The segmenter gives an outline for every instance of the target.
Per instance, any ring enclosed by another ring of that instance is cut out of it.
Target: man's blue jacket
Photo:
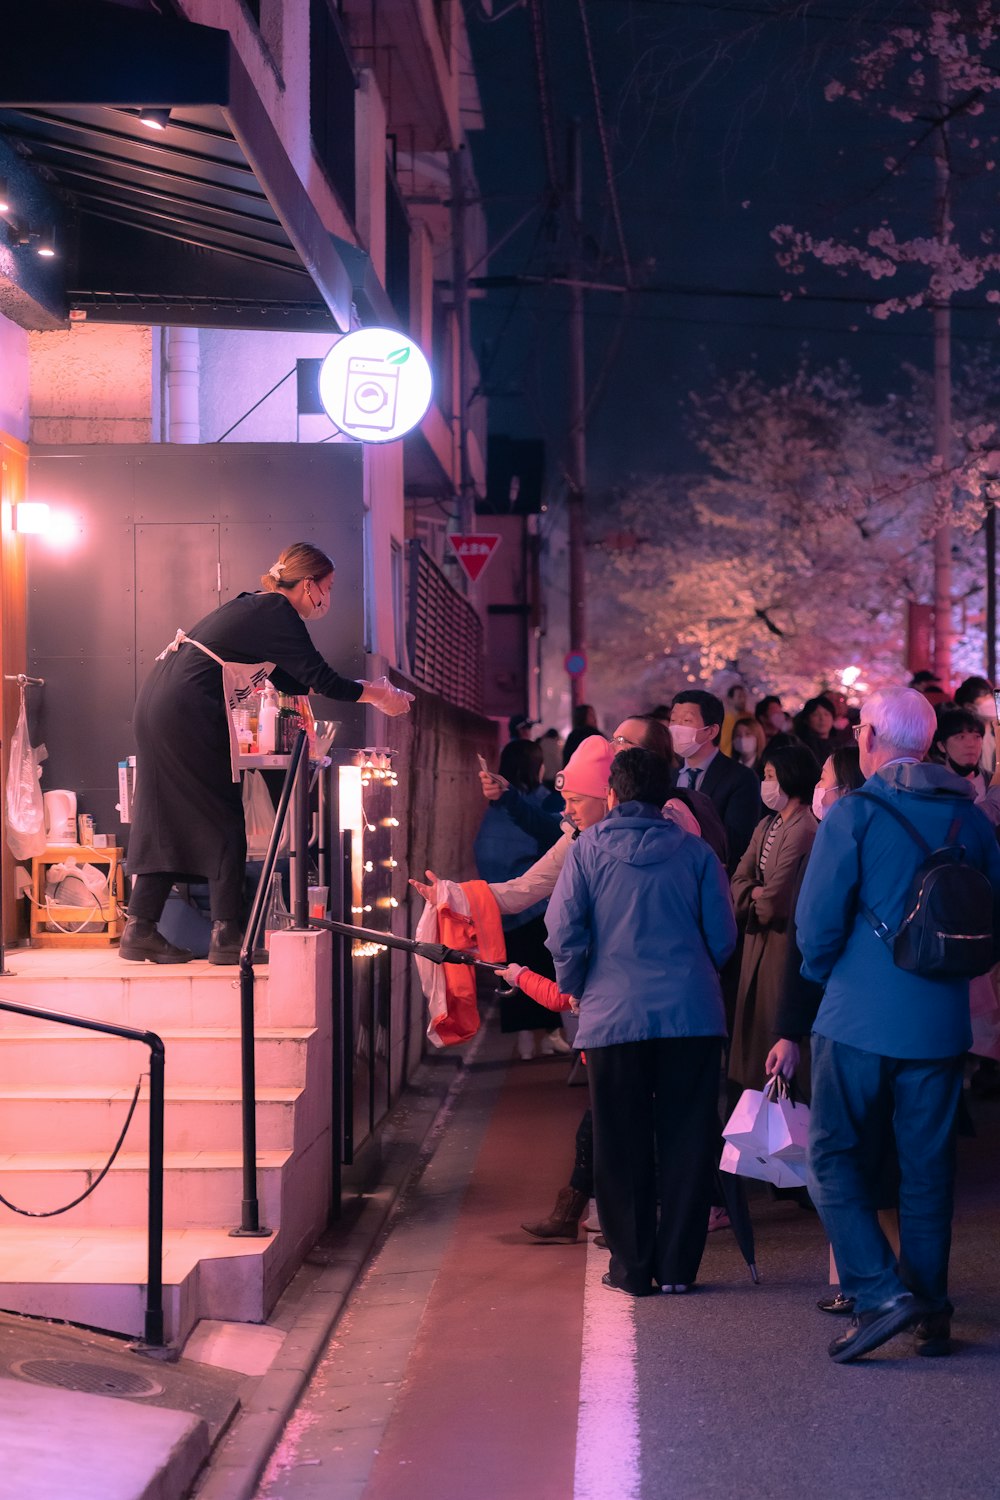
[[[794,914],[804,976],[826,987],[813,1030],[821,1035],[859,1049],[894,1058],[935,1058],[959,1055],[971,1044],[968,980],[929,979],[897,968],[889,948],[859,908],[864,902],[893,933],[903,918],[906,895],[916,870],[925,857],[897,820],[862,797],[848,795],[839,800],[821,820]],[[933,849],[947,844],[950,826],[958,819],[957,837],[970,863],[987,874],[994,888],[994,933],[1000,931],[1000,854],[995,831],[974,804],[970,786],[943,767],[925,763],[895,763],[869,777],[863,790],[897,807]]]

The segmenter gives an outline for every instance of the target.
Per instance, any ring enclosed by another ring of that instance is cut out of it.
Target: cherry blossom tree
[[[871,308],[877,318],[929,308],[934,328],[933,464],[937,474],[929,499],[934,537],[935,668],[943,681],[950,681],[952,634],[952,526],[956,493],[951,480],[955,461],[951,384],[951,302],[957,293],[971,293],[1000,272],[1000,251],[995,249],[991,216],[980,214],[980,199],[968,193],[970,179],[995,170],[997,93],[1000,88],[1000,14],[993,0],[956,0],[955,4],[914,0],[905,23],[882,29],[856,50],[849,77],[829,82],[825,97],[857,104],[893,126],[899,143],[884,160],[887,184],[910,195],[901,201],[901,224],[895,228],[886,218],[877,226],[842,237],[815,235],[784,223],[773,230],[780,264],[800,279],[809,260],[847,277],[856,271],[878,283],[892,283],[891,293]],[[908,233],[921,215],[929,233]],[[1000,289],[989,288],[985,300],[1000,303]],[[983,435],[971,445],[990,448]]]
[[[633,696],[641,680],[647,701],[663,698],[687,683],[735,666],[753,688],[781,688],[804,697],[851,665],[862,668],[862,683],[901,681],[907,603],[929,587],[933,566],[933,493],[940,474],[932,464],[927,382],[916,371],[900,393],[876,405],[863,402],[857,381],[845,366],[817,371],[804,362],[790,379],[774,387],[750,372],[721,384],[708,396],[691,395],[692,434],[709,467],[708,474],[638,479],[611,498],[589,559],[594,607],[592,690],[602,701],[619,702],[623,682]],[[965,528],[957,532],[956,582],[977,609],[982,590],[972,545],[990,446],[972,447],[950,473],[955,513]],[[978,368],[959,389],[972,424]],[[980,670],[981,636],[969,641],[968,664]]]

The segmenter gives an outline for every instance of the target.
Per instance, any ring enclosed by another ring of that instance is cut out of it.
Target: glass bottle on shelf
[[[264,928],[264,941],[265,949],[269,949],[271,935],[276,931],[289,930],[292,926],[292,918],[285,901],[281,873],[275,869],[271,875],[265,909]]]

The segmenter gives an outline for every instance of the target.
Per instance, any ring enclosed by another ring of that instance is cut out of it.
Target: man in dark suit
[[[719,752],[718,743],[725,712],[722,700],[709,692],[693,689],[683,691],[676,696],[671,709],[670,729],[675,751],[684,761],[676,779],[678,787],[699,791],[711,799],[725,827],[728,845],[728,872],[732,873],[748,845],[755,826],[763,814],[759,781],[755,772]]]

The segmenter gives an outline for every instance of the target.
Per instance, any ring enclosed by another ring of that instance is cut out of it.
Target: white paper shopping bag
[[[746,1089],[741,1096],[722,1132],[724,1139],[738,1149],[756,1149],[766,1155],[769,1150],[769,1142],[766,1095],[762,1090]]]

